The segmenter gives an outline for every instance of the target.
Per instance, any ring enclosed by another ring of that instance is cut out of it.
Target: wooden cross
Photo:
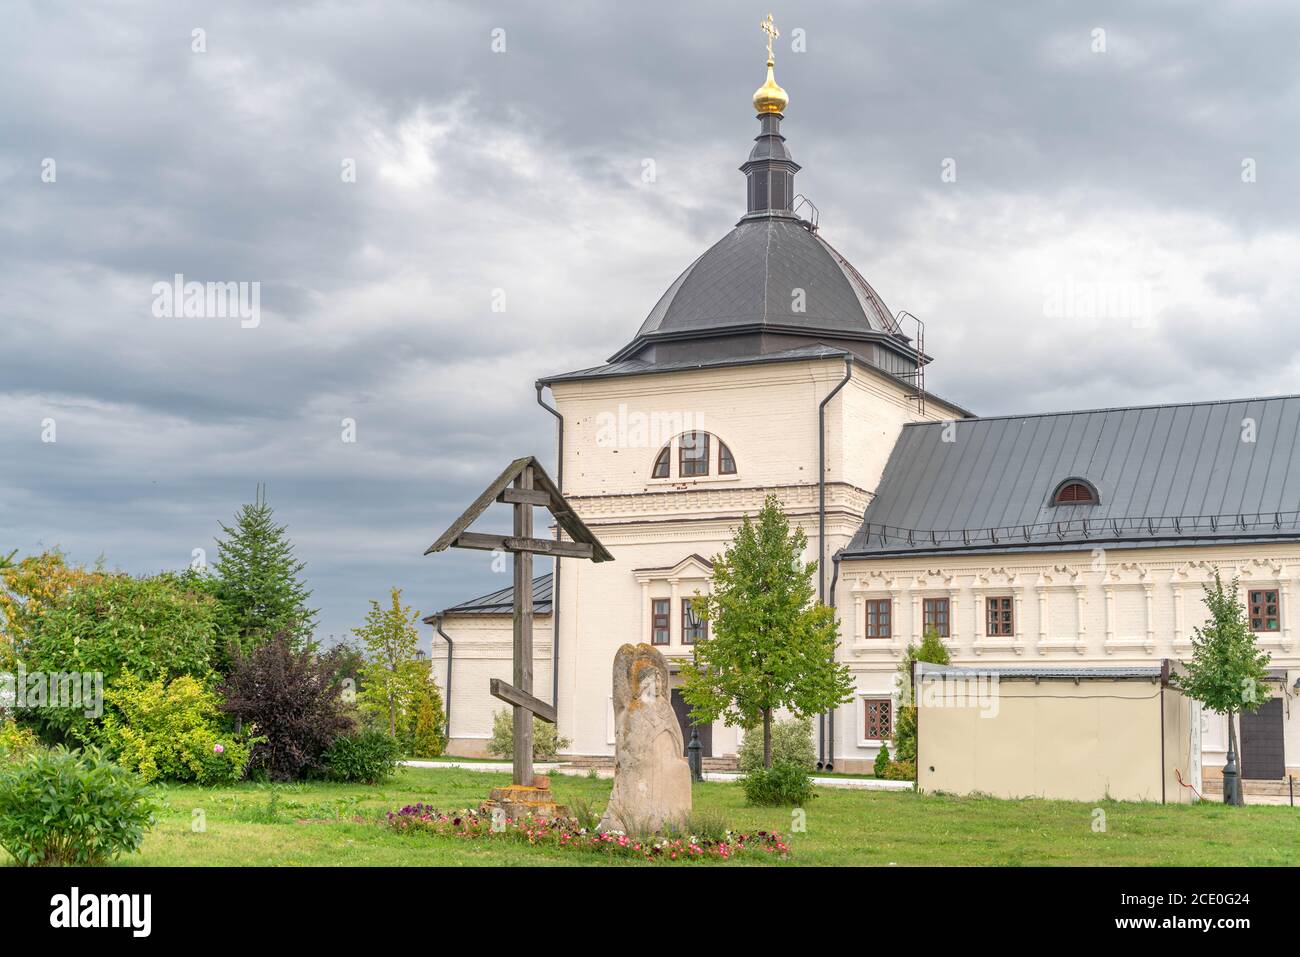
[[[513,684],[491,678],[489,693],[513,707],[513,784],[531,787],[533,780],[533,715],[553,724],[557,717],[555,707],[533,696],[533,554],[549,554],[557,561],[562,557],[579,557],[598,562],[614,559],[581,521],[535,458],[531,456],[515,460],[426,551],[425,555],[452,547],[511,552],[512,556],[513,588]],[[495,501],[513,506],[513,535],[507,536],[476,533],[466,530]],[[572,541],[533,538],[533,507],[545,507],[554,516],[562,532],[567,532]]]
[[[767,35],[767,52],[769,61],[774,60],[773,51],[773,40],[779,38],[780,34],[773,21],[773,16],[770,12],[764,20],[760,22],[760,27]]]

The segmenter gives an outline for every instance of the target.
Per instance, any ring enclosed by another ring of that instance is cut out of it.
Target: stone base
[[[509,819],[514,820],[530,817],[546,820],[557,818],[566,818],[570,816],[567,807],[555,803],[546,778],[538,775],[538,782],[545,782],[545,786],[510,785],[493,789],[489,799],[480,806],[480,812],[489,813],[495,808],[501,808]]]

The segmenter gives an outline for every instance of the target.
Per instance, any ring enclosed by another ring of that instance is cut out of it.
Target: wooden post
[[[531,552],[518,551],[513,553],[514,628],[513,643],[513,685],[530,696],[533,689],[533,557]],[[513,708],[513,781],[514,785],[529,786],[533,785],[533,713],[528,709],[515,704]],[[531,538],[533,533],[532,503],[522,502],[513,503],[514,515],[513,530],[515,538]],[[523,469],[513,483],[515,488],[525,491],[533,490],[533,469],[531,465]]]
[[[534,787],[533,760],[533,718],[556,724],[555,702],[549,704],[533,695],[533,554],[573,557],[597,562],[612,561],[613,557],[580,518],[535,458],[528,456],[513,460],[505,469],[424,553],[429,555],[451,547],[510,552],[512,556],[513,602],[513,684],[494,678],[489,683],[490,694],[511,706],[514,743],[512,788],[494,788],[492,801],[511,806],[514,813],[553,816],[558,812],[546,789]],[[471,532],[468,527],[495,501],[513,506],[513,534],[509,536]],[[533,507],[546,507],[570,540],[533,538]],[[522,796],[519,788],[531,789]]]

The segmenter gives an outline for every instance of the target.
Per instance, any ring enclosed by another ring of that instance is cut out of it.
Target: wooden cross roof
[[[525,550],[562,556],[587,557],[596,562],[612,561],[613,557],[580,519],[535,457],[526,456],[513,461],[426,551],[426,555],[454,547],[486,548],[488,536],[477,536],[467,531],[469,527],[493,502],[514,500],[516,504],[528,504],[545,507],[572,541],[583,548],[574,550],[567,542],[546,542],[547,547],[512,548],[509,543],[515,540],[505,536],[494,537],[507,550]],[[533,470],[533,494],[523,490],[510,488],[515,479],[530,465]]]

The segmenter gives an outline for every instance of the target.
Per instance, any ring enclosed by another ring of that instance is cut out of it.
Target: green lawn
[[[1287,807],[1167,806],[1105,802],[1106,831],[1094,833],[1092,804],[1034,800],[1010,801],[822,788],[807,810],[807,833],[792,833],[790,810],[747,808],[738,784],[704,783],[695,785],[696,807],[715,810],[737,829],[775,829],[789,836],[794,857],[783,865],[1294,865],[1300,862],[1300,811]],[[419,865],[583,864],[651,866],[572,851],[426,835],[400,835],[372,822],[388,810],[421,800],[449,810],[478,804],[493,785],[508,783],[508,775],[453,769],[405,769],[389,784],[374,787],[322,784],[271,787],[246,784],[213,790],[179,786],[160,791],[167,807],[141,851],[124,863],[140,865]],[[559,801],[582,799],[601,806],[610,790],[610,781],[553,775],[552,784]],[[206,830],[193,830],[196,809],[202,812]]]

